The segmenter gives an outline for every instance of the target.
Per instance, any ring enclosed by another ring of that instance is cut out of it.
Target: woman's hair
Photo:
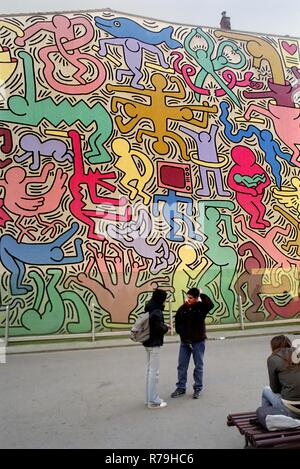
[[[272,352],[274,352],[278,350],[278,349],[285,348],[291,348],[292,346],[290,339],[287,336],[283,335],[280,335],[272,337],[271,342],[270,341]]]
[[[166,291],[158,289],[154,290],[152,298],[152,299],[157,305],[162,306],[166,299],[167,295]]]
[[[283,359],[285,360],[286,364],[286,369],[293,370],[298,373],[300,370],[300,362],[296,361],[293,360],[293,356],[295,349],[292,344],[290,340],[287,336],[281,335],[280,335],[273,337],[271,340],[271,344],[272,354],[277,355],[278,355]],[[279,352],[281,348],[282,349],[287,349],[285,348],[290,349],[287,354],[279,354],[276,352]]]

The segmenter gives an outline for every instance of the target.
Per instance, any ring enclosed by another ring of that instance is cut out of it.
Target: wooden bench
[[[241,434],[245,437],[245,444],[244,448],[271,448],[275,447],[290,448],[300,448],[300,429],[293,429],[273,431],[269,431],[262,427],[258,421],[255,412],[245,412],[247,413],[231,414],[227,415],[227,426],[236,426]]]

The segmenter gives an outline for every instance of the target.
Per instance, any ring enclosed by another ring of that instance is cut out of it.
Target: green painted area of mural
[[[243,184],[247,187],[255,187],[261,182],[265,182],[266,178],[264,174],[260,175],[258,174],[251,177],[249,176],[244,176],[239,174],[235,174],[234,176],[234,180],[238,183],[242,183]]]
[[[222,214],[220,210],[224,208],[232,211],[235,207],[234,203],[229,201],[205,201],[199,203],[200,208],[204,213],[204,232],[206,236],[205,246],[207,247],[205,254],[213,263],[205,270],[197,285],[206,293],[211,283],[218,277],[219,297],[218,302],[223,301],[227,307],[227,316],[220,319],[221,323],[231,323],[237,320],[235,313],[237,309],[235,293],[233,289],[233,284],[236,273],[236,269],[238,260],[236,252],[233,247],[221,245],[224,239],[221,235],[221,223],[224,226],[227,240],[234,244],[239,240],[233,231],[231,215],[227,214]],[[210,314],[214,316],[216,305],[214,309]]]
[[[241,107],[240,101],[233,91],[228,87],[216,72],[226,67],[230,68],[239,69],[243,68],[246,62],[246,58],[244,54],[236,44],[231,41],[222,41],[215,50],[215,45],[210,36],[201,28],[196,28],[191,31],[185,39],[184,45],[188,53],[193,56],[202,69],[196,74],[195,84],[197,87],[202,88],[208,75],[214,79],[238,107]],[[226,47],[232,49],[240,59],[237,63],[233,63],[228,60],[228,56],[223,52]],[[195,46],[195,40],[199,39],[200,38],[206,43],[206,47]],[[200,101],[200,95],[196,93],[196,99]],[[194,41],[193,48],[190,44]],[[215,51],[215,57],[213,59],[212,57]]]
[[[85,156],[92,164],[109,162],[111,158],[109,154],[103,145],[111,135],[112,131],[112,121],[109,114],[102,105],[98,102],[92,106],[88,106],[83,100],[73,105],[66,99],[57,104],[51,97],[39,100],[36,99],[36,91],[34,67],[32,58],[26,51],[19,51],[18,56],[23,60],[24,72],[25,98],[18,95],[10,96],[8,100],[8,110],[0,109],[0,121],[37,126],[45,119],[56,126],[62,123],[72,126],[78,121],[87,127],[94,123],[96,125],[96,129],[89,138],[89,142],[91,150],[85,153]]]
[[[36,288],[36,296],[33,307],[24,311],[20,318],[21,326],[10,326],[9,331],[9,336],[37,335],[54,334],[59,332],[62,328],[66,319],[66,312],[65,303],[68,302],[71,306],[72,311],[75,315],[75,319],[70,320],[65,327],[69,333],[82,333],[91,331],[91,320],[89,311],[83,300],[76,292],[70,291],[59,292],[58,285],[60,283],[63,273],[60,269],[48,269],[46,273],[51,277],[46,287],[45,282],[41,275],[37,272],[31,272],[27,275],[34,281]],[[41,308],[45,293],[47,298],[44,308]]]

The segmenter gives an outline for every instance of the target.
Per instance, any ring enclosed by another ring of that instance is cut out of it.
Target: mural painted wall
[[[300,261],[300,130],[300,69],[299,40],[217,29],[176,25],[110,12],[84,13],[7,17],[0,19],[0,303],[10,306],[10,336],[90,333],[92,325],[92,309],[95,313],[96,331],[128,329],[152,290],[158,286],[170,292],[173,312],[180,305],[188,288],[197,286],[214,298],[215,304],[207,323],[238,323],[240,307],[248,322],[295,318],[300,315],[299,283]]]

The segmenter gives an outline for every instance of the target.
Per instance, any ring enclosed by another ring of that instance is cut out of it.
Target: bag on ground
[[[142,343],[149,339],[150,335],[149,314],[148,312],[144,312],[139,315],[137,319],[130,332],[130,339],[134,341],[135,342],[140,342]]]

